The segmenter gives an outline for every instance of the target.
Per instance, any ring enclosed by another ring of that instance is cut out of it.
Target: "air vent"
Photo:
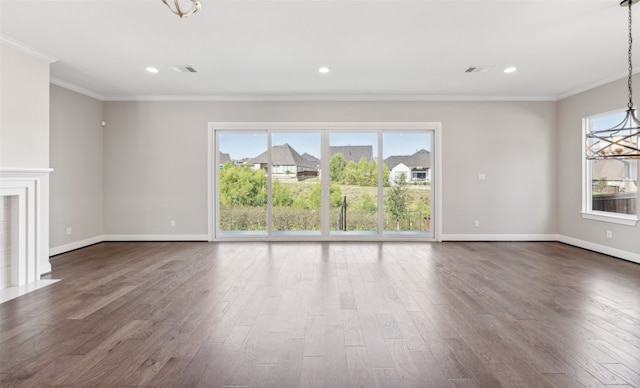
[[[182,73],[196,73],[197,71],[193,66],[189,65],[172,65],[167,67],[177,72]]]
[[[474,67],[470,67],[465,70],[465,73],[483,73],[489,71],[489,67],[483,66],[472,66]]]

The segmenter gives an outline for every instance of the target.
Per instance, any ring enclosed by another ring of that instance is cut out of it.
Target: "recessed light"
[[[150,73],[154,73],[154,74],[159,72],[157,68],[153,67],[148,67],[147,66],[146,71]]]
[[[516,72],[517,70],[517,68],[512,66],[510,67],[508,67],[504,69],[504,73],[508,73],[507,74]]]
[[[329,67],[323,66],[319,68],[318,71],[319,72],[323,74],[329,73],[330,71]]]

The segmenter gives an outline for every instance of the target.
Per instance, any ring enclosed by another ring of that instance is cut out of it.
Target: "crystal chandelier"
[[[632,15],[631,6],[640,0],[623,0],[620,4],[621,7],[628,7],[628,102],[625,116],[621,123],[611,128],[607,129],[594,131],[592,129],[586,136],[586,159],[640,159],[639,141],[640,137],[640,122],[637,117],[636,110],[632,101]]]
[[[199,0],[162,0],[162,2],[166,4],[173,13],[177,15],[181,18],[183,18],[197,12],[201,9],[201,4]]]

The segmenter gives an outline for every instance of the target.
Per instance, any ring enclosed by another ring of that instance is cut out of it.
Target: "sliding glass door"
[[[329,159],[330,221],[330,233],[337,236],[346,235],[378,235],[379,190],[378,169],[378,132],[331,132],[329,136]]]
[[[255,125],[247,124],[247,128],[212,128],[213,200],[214,239],[254,238],[263,239],[374,239],[403,237],[414,238],[433,238],[433,201],[432,188],[434,181],[434,131],[428,128],[407,130],[379,128],[370,129],[311,128],[280,128],[276,125],[255,130]]]
[[[319,132],[273,132],[271,136],[271,157],[270,161],[271,169],[271,206],[272,232],[273,236],[293,236],[297,235],[320,236],[321,230],[321,178],[320,174],[321,136]]]
[[[433,157],[431,132],[384,132],[383,137],[384,147],[383,151],[385,174],[383,201],[385,207],[384,216],[384,235],[430,234],[431,228],[431,192]]]
[[[267,186],[267,164],[263,165],[253,163],[255,156],[265,153],[268,148],[268,137],[266,132],[242,132],[238,133],[219,133],[215,165],[217,169],[218,227],[219,234],[267,236],[268,220],[267,213],[269,192]]]

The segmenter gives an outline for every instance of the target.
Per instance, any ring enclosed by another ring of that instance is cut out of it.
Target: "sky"
[[[621,123],[624,118],[626,111],[617,112],[601,115],[596,116],[591,118],[592,128],[594,131],[601,130],[612,128],[617,125]]]
[[[230,154],[231,160],[239,160],[243,158],[253,158],[264,152],[267,148],[267,133],[263,132],[259,133],[254,132],[239,133],[219,133],[219,148],[221,152]],[[383,134],[383,158],[395,155],[410,155],[421,149],[431,150],[431,133],[407,133],[389,132]],[[300,154],[308,153],[319,158],[321,154],[321,136],[319,132],[294,133],[272,132],[272,145],[281,145],[287,143]],[[378,148],[378,133],[366,133],[331,132],[329,138],[330,146],[365,145],[372,145],[373,154],[377,156]]]

